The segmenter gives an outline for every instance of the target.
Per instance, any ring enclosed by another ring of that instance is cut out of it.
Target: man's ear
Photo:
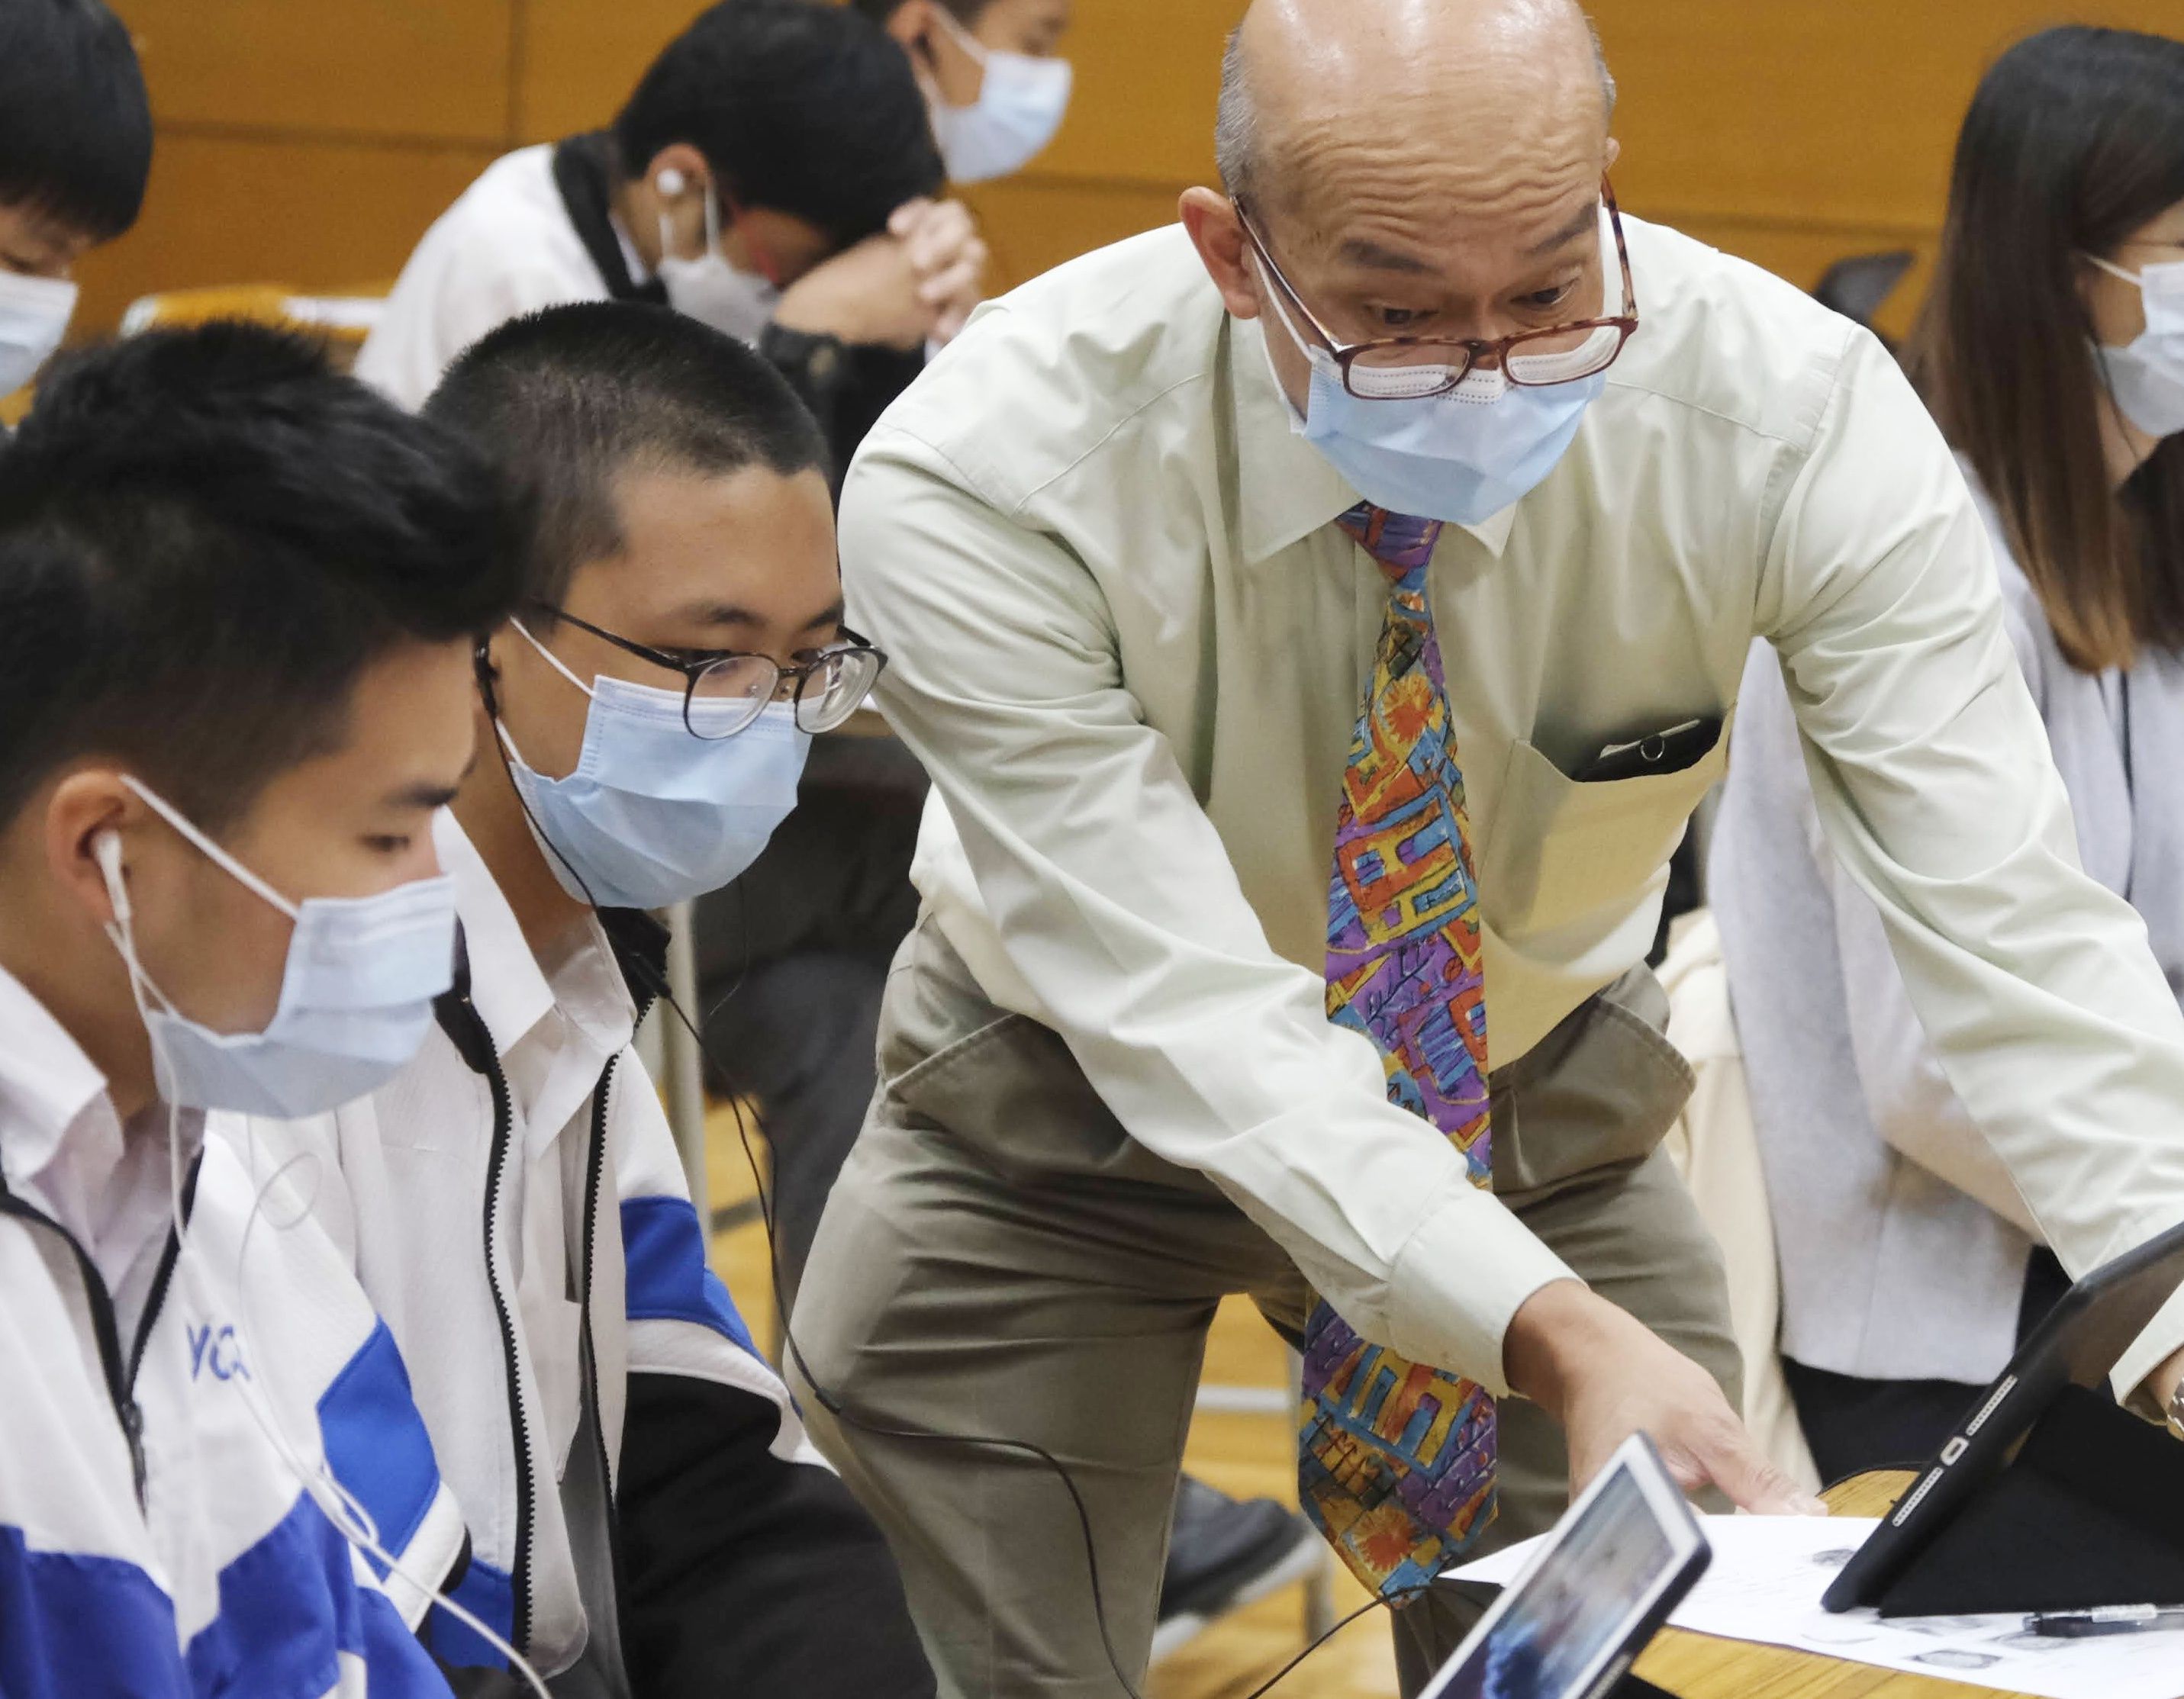
[[[1611,136],[1607,140],[1604,146],[1602,170],[1603,175],[1613,170],[1619,160],[1622,151],[1619,140]]]
[[[114,859],[125,884],[129,842],[144,823],[149,813],[111,767],[89,767],[70,774],[54,787],[43,806],[44,842],[47,868],[63,901],[100,927],[116,920],[104,862]],[[118,852],[100,847],[108,839],[121,845]]]
[[[1178,203],[1181,219],[1229,314],[1243,320],[1257,318],[1262,309],[1256,282],[1247,260],[1248,245],[1242,222],[1234,202],[1211,188],[1200,187],[1186,190]]]

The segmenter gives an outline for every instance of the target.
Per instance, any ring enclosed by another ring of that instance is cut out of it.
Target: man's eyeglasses
[[[684,677],[683,720],[692,735],[708,741],[733,737],[756,721],[766,706],[785,697],[794,701],[796,725],[815,736],[839,727],[865,703],[887,665],[888,656],[867,640],[844,626],[841,642],[817,652],[799,665],[785,668],[766,655],[732,651],[666,651],[631,641],[549,604],[541,604],[539,610],[649,663]]]
[[[1334,359],[1347,393],[1360,399],[1424,399],[1453,392],[1474,367],[1499,368],[1513,387],[1545,387],[1591,377],[1613,364],[1639,323],[1634,282],[1618,209],[1611,187],[1603,177],[1601,198],[1608,213],[1621,268],[1623,312],[1489,340],[1396,336],[1343,344],[1312,312],[1282,273],[1244,202],[1234,203],[1246,237],[1265,270]]]

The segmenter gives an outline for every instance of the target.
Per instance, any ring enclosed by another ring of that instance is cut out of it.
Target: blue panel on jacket
[[[410,1382],[394,1338],[382,1320],[318,1402],[325,1456],[335,1476],[370,1516],[381,1546],[399,1558],[431,1508],[441,1479],[427,1431],[415,1403]],[[374,1573],[384,1575],[384,1566],[373,1560]]]
[[[665,1319],[683,1321],[715,1329],[754,1356],[760,1354],[727,1289],[710,1269],[697,1211],[688,1200],[666,1195],[627,1199],[620,1206],[627,1265],[626,1308],[629,1320]]]
[[[368,1660],[372,1699],[447,1699],[448,1685],[414,1636],[387,1633],[387,1618],[400,1619],[384,1596],[358,1586],[347,1540],[306,1494],[264,1538],[220,1571],[219,1617],[192,1638],[186,1657],[193,1692],[248,1694],[252,1699],[322,1699],[339,1678],[341,1652]]]
[[[171,1602],[158,1585],[137,1567],[118,1558],[29,1550],[20,1529],[0,1526],[0,1693],[10,1699],[78,1699],[86,1695],[127,1694],[133,1699],[179,1699],[188,1692]]]

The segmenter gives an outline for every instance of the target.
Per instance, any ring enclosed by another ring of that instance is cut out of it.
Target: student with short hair
[[[77,302],[72,269],[86,252],[127,231],[137,218],[148,175],[153,131],[142,73],[125,25],[99,0],[0,0],[0,397],[23,387],[61,344]]]
[[[664,933],[645,913],[732,881],[792,807],[811,735],[839,723],[864,699],[884,659],[844,627],[823,441],[785,382],[749,349],[685,316],[636,305],[580,303],[505,324],[460,359],[425,410],[484,446],[532,504],[521,608],[479,650],[475,711],[482,754],[439,836],[465,930],[463,978],[416,1061],[371,1098],[312,1122],[250,1125],[250,1137],[323,1159],[320,1211],[338,1222],[409,1364],[434,1443],[470,1523],[474,1555],[460,1594],[570,1696],[736,1691],[911,1699],[934,1690],[880,1533],[805,1441],[798,1416],[707,1263],[708,1225],[689,1199],[668,1123],[630,1039],[664,979]],[[450,1663],[493,1663],[491,1648],[437,1618],[430,1641]]]
[[[704,12],[659,54],[610,128],[516,151],[493,164],[431,228],[411,256],[359,358],[358,373],[408,405],[419,406],[459,353],[505,320],[553,304],[608,298],[666,304],[763,350],[822,421],[837,448],[851,446],[922,366],[928,343],[950,338],[978,299],[986,252],[961,205],[934,201],[944,180],[921,92],[900,47],[857,12],[803,0],[728,0]]]
[[[454,915],[430,829],[472,756],[467,665],[474,633],[502,620],[514,597],[516,540],[508,502],[482,456],[332,370],[314,346],[266,329],[225,325],[150,334],[66,365],[0,456],[0,1345],[11,1368],[0,1442],[0,1691],[13,1699],[264,1694],[447,1694],[410,1629],[464,1550],[460,1514],[438,1476],[395,1348],[340,1252],[300,1209],[310,1181],[203,1133],[212,1111],[325,1109],[388,1078],[413,1053],[449,979]],[[346,1537],[363,1517],[386,1585]]]

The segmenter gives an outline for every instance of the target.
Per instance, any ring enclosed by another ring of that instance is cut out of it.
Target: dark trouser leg
[[[1854,1377],[1826,1371],[1785,1358],[1785,1376],[1822,1479],[1830,1484],[1879,1468],[1917,1467],[1932,1457],[1983,1391],[1980,1385],[1947,1380],[1884,1379]],[[2028,1264],[2017,1336],[2021,1344],[2068,1288],[2068,1278],[2051,1251],[2036,1246]]]

